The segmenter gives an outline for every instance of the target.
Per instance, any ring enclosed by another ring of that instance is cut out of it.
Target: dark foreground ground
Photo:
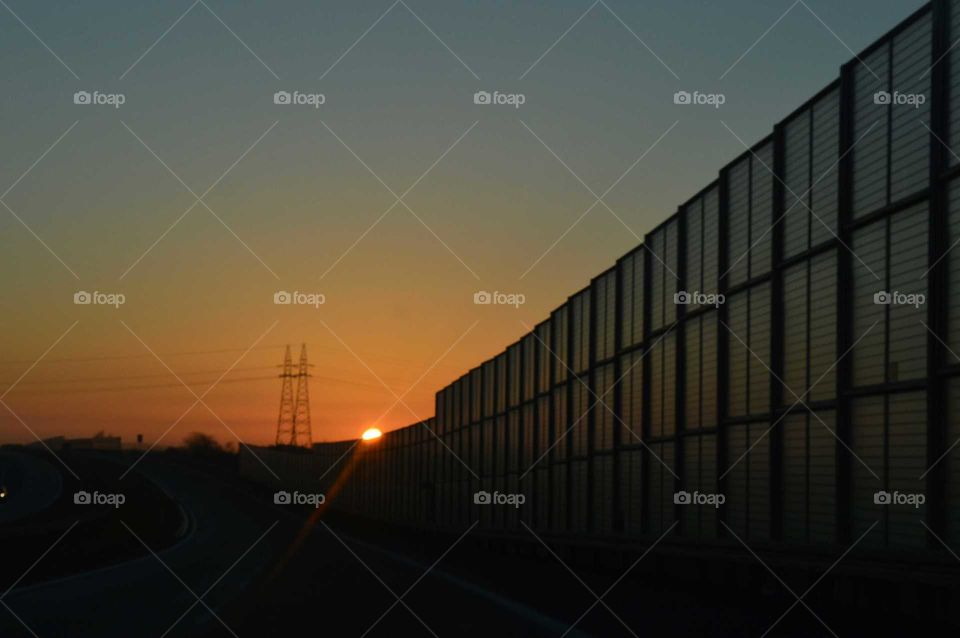
[[[0,566],[0,594],[15,583],[21,587],[104,567],[141,556],[146,551],[143,545],[125,526],[138,530],[142,541],[157,549],[172,545],[185,531],[183,514],[173,499],[140,473],[132,473],[122,481],[117,479],[125,467],[118,457],[62,454],[71,469],[84,480],[78,480],[47,454],[31,451],[16,453],[6,452],[0,462],[8,475],[11,500],[2,506],[0,521],[0,546],[4,551]],[[120,507],[75,504],[73,495],[80,490],[110,494],[123,493],[127,501]],[[49,473],[57,473],[56,492],[52,491]],[[32,505],[40,501],[42,505],[37,512],[29,513]],[[35,489],[33,482],[39,478],[44,490]]]
[[[144,503],[120,511],[122,537],[109,537],[123,548],[123,557],[96,556],[102,568],[47,580],[65,566],[85,565],[83,543],[69,543],[73,530],[61,541],[81,556],[45,555],[35,540],[3,545],[19,566],[35,564],[30,576],[4,595],[19,570],[4,569],[0,602],[0,636],[11,637],[250,636],[290,636],[305,633],[330,636],[699,636],[762,636],[796,600],[772,576],[735,585],[720,572],[707,579],[670,574],[652,554],[622,581],[623,567],[609,568],[556,548],[569,569],[534,540],[527,546],[492,545],[474,529],[463,537],[426,535],[324,512],[281,508],[266,494],[238,479],[229,466],[198,463],[180,455],[149,455],[140,467],[143,479],[128,476],[125,480]],[[855,608],[834,604],[827,587],[813,592],[784,617],[767,636],[893,636],[955,633],[864,600]],[[164,506],[166,495],[182,508],[191,524],[183,530],[178,509]],[[80,474],[97,476],[108,467],[91,461]],[[105,544],[87,536],[87,542],[99,551]],[[800,594],[806,587],[789,583]]]

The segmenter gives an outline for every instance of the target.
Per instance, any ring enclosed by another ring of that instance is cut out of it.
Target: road
[[[54,503],[60,495],[62,486],[61,474],[58,469],[45,460],[35,455],[9,451],[0,451],[0,487],[6,487],[10,492],[0,508],[0,523],[8,523],[18,520],[45,509]]]
[[[156,555],[148,554],[138,559],[107,568],[12,591],[2,599],[10,609],[0,615],[0,635],[55,637],[95,636],[105,638],[164,634],[197,599],[191,591],[201,596],[274,522],[264,507],[200,473],[154,460],[143,463],[145,472],[177,499],[191,519],[191,528],[180,542]],[[265,537],[203,601],[213,607],[239,592],[270,557],[270,540]],[[193,612],[181,620],[169,635],[184,635],[205,619]],[[140,535],[131,527],[131,535]]]
[[[323,523],[312,527],[298,551],[287,560],[293,540],[301,530],[306,513],[286,511],[210,474],[158,457],[143,462],[142,471],[171,495],[183,507],[191,522],[189,531],[172,547],[122,564],[11,591],[0,600],[0,636],[49,638],[159,636],[242,636],[289,635],[301,622],[308,621],[336,629],[334,635],[359,635],[374,626],[369,635],[491,635],[544,636],[561,634],[567,625],[437,569],[388,614],[377,620],[397,600],[387,587],[400,594],[423,574],[430,565],[358,540]],[[279,616],[285,605],[274,603],[276,595],[296,607]]]
[[[775,580],[769,580],[773,595],[744,595],[736,588],[708,582],[669,585],[658,568],[645,574],[643,564],[628,579],[581,564],[569,569],[545,550],[540,557],[492,552],[474,544],[480,534],[468,529],[464,536],[429,537],[420,532],[404,532],[332,515],[308,522],[312,510],[285,509],[223,471],[211,473],[159,455],[145,459],[141,470],[179,503],[192,523],[185,535],[171,547],[119,565],[0,594],[0,636],[30,638],[231,637],[292,636],[308,628],[330,636],[538,637],[543,636],[760,636],[793,604],[794,608],[770,635],[808,638],[832,635],[903,635],[919,621],[890,614],[882,619],[812,597],[808,600],[816,614],[792,600]]]

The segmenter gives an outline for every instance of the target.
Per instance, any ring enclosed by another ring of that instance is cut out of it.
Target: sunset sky
[[[778,120],[837,76],[841,64],[923,3],[885,0],[783,2],[583,1],[227,2],[37,2],[5,0],[0,19],[0,326],[0,443],[60,435],[87,436],[99,430],[153,442],[176,422],[162,444],[178,444],[189,431],[206,431],[224,442],[272,443],[276,428],[283,344],[307,343],[314,376],[310,385],[314,440],[352,439],[372,424],[391,429],[432,415],[434,392],[511,343],[624,252],[715,176],[722,165],[766,134]],[[527,302],[519,308],[473,304],[477,290],[523,293]],[[677,90],[724,94],[722,107],[674,105]],[[74,305],[76,291],[123,293],[123,306]],[[276,90],[325,95],[320,107],[273,104]],[[323,294],[321,307],[273,304],[278,290]],[[525,95],[523,106],[473,104],[478,90]],[[77,91],[124,95],[121,107],[73,103]],[[201,395],[234,365],[199,405],[178,377]]]

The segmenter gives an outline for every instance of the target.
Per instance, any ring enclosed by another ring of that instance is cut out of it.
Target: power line
[[[22,381],[17,385],[39,385],[85,383],[107,381],[124,381],[136,379],[163,378],[168,378],[171,376],[170,372],[134,375],[106,376],[60,379],[34,380],[26,380]],[[185,377],[193,376],[201,374],[208,375],[215,375],[222,374],[222,370],[212,370],[203,370],[183,372],[177,372],[178,376]],[[248,367],[243,367],[233,368],[231,372],[238,371],[246,371],[274,369],[276,366],[252,366]]]
[[[69,388],[61,390],[56,390],[57,395],[70,394],[93,394],[105,392],[119,392],[166,388],[184,388],[180,382],[172,382],[163,384],[145,384],[122,386],[109,386],[97,388]],[[274,380],[276,376],[265,376],[261,377],[245,377],[234,379],[222,379],[218,385],[230,383],[240,383],[267,380]],[[34,395],[50,395],[50,390],[42,390],[38,389],[20,393],[19,389],[14,391],[14,394],[27,396]],[[198,384],[212,384],[216,379],[205,381],[199,380],[192,382]]]
[[[148,358],[155,357],[151,352],[116,355],[105,355],[85,357],[71,357],[49,358],[42,360],[37,364],[44,364],[78,362],[86,362],[110,360],[118,360]],[[162,353],[158,356],[165,357],[188,356],[198,355],[219,354],[248,351],[246,348],[223,349],[199,351],[187,351]],[[34,364],[35,360],[7,360],[0,361],[0,365],[29,365]],[[259,350],[283,348],[283,345],[263,345],[252,349]]]
[[[72,363],[153,358],[154,355],[148,352],[139,353],[77,357],[46,358],[38,362],[29,359],[13,360],[0,360],[0,366],[27,365],[45,365],[57,363]],[[219,349],[158,353],[163,358],[245,352],[248,348],[225,348]],[[373,360],[378,360],[404,366],[414,366],[418,363],[398,357],[392,357],[381,353],[359,352],[366,358]],[[251,350],[275,350],[285,348],[285,344],[276,344],[274,345],[262,345]],[[312,349],[330,352],[344,352],[341,348],[311,345]],[[452,364],[438,364],[438,367],[461,368]]]
[[[147,384],[111,386],[96,388],[69,388],[55,391],[58,395],[65,394],[78,394],[110,392],[118,392],[170,388],[183,388],[179,381],[160,384]],[[314,378],[331,383],[356,386],[381,390],[382,386],[378,384],[360,382],[342,378],[310,375]],[[269,376],[244,377],[233,379],[223,379],[218,384],[253,382],[270,380],[275,381],[276,375]],[[24,392],[19,390],[20,386],[27,384],[21,382],[13,394],[26,396],[37,395],[48,395],[50,391],[38,389]],[[200,385],[215,383],[216,377],[204,380],[197,379],[190,382]]]

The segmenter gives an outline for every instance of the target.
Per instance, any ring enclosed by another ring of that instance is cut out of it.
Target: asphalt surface
[[[9,493],[0,506],[0,523],[8,523],[24,518],[48,508],[59,498],[62,487],[61,472],[50,463],[35,455],[11,451],[0,451],[0,487],[5,487]]]
[[[303,529],[310,510],[286,510],[212,474],[158,456],[144,461],[141,470],[180,504],[191,524],[181,540],[167,549],[106,568],[0,593],[0,636],[48,638],[162,636],[289,636],[304,622],[318,623],[332,631],[331,635],[360,635],[372,628],[369,635],[556,636],[568,625],[466,580],[434,569],[406,598],[391,609],[399,596],[428,570],[429,564],[363,541],[324,523],[310,526],[299,545],[294,542]],[[143,536],[137,530],[131,527],[130,535]]]
[[[315,518],[311,509],[282,507],[225,471],[210,472],[158,454],[144,461],[141,470],[179,503],[191,524],[180,540],[167,549],[107,568],[0,593],[0,638],[196,636],[204,638],[290,636],[305,633],[333,636],[537,637],[542,636],[761,636],[795,602],[775,580],[768,583],[775,594],[760,596],[727,584],[696,583],[669,586],[663,572],[649,571],[656,562],[646,558],[628,578],[620,582],[621,567],[613,572],[570,560],[570,569],[545,550],[536,555],[493,552],[485,549],[476,530],[466,530],[462,538],[398,530],[333,514]],[[810,638],[815,636],[900,635],[921,625],[887,610],[882,620],[872,610],[843,609],[817,599],[816,592],[807,598],[811,610],[797,604],[768,635]],[[130,529],[131,535],[142,536],[145,530]]]
[[[110,567],[11,591],[1,599],[8,610],[0,609],[0,636],[76,637],[87,636],[102,638],[161,635],[171,628],[170,636],[191,635],[212,616],[201,616],[197,610],[207,605],[213,608],[239,593],[277,550],[266,537],[223,578],[218,580],[276,520],[265,507],[204,474],[157,458],[143,462],[143,471],[175,498],[189,515],[190,527],[180,542],[156,555],[149,553],[140,558]],[[180,619],[213,584],[217,584],[196,608]],[[130,527],[131,536],[143,536],[143,532]]]

